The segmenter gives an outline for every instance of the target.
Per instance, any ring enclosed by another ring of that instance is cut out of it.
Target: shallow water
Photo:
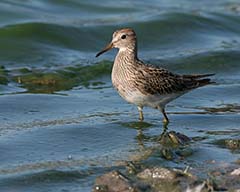
[[[32,191],[90,191],[96,176],[116,168],[123,169],[123,161],[144,161],[145,165],[157,165],[184,168],[188,165],[200,178],[206,178],[208,170],[232,164],[240,158],[239,151],[230,150],[214,143],[221,139],[239,138],[240,110],[239,98],[240,90],[240,4],[238,0],[201,1],[153,0],[145,3],[140,1],[123,1],[116,3],[107,0],[84,3],[76,0],[67,1],[43,0],[20,2],[16,0],[2,0],[0,4],[0,144],[0,191]],[[154,139],[162,133],[161,114],[157,111],[145,108],[145,123],[137,123],[138,114],[136,107],[128,104],[120,98],[111,85],[110,76],[111,67],[116,51],[111,51],[96,59],[95,54],[109,42],[113,31],[122,27],[133,27],[138,35],[139,57],[150,63],[163,66],[173,71],[181,73],[217,73],[213,78],[217,83],[191,92],[171,103],[167,108],[171,122],[167,130],[174,130],[194,139],[190,146],[192,154],[182,159],[178,156],[170,161],[163,158],[156,152],[149,156],[148,152],[160,144]]]

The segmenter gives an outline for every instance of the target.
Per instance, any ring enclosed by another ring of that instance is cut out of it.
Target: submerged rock
[[[240,111],[240,106],[237,104],[227,104],[225,105],[221,106],[223,107],[205,107],[201,109],[203,109],[208,113],[227,113],[227,112],[231,113],[235,113]]]
[[[215,143],[220,146],[226,148],[230,149],[231,150],[236,150],[240,149],[240,139],[220,139],[222,140],[217,140]]]
[[[240,191],[240,169],[239,167],[235,167],[229,166],[231,167],[221,168],[221,170],[216,170],[209,173],[211,182],[213,183],[213,186],[214,190],[219,191]]]

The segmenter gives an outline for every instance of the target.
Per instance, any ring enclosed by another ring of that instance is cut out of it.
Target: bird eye
[[[121,38],[122,39],[126,39],[126,35],[122,35]]]

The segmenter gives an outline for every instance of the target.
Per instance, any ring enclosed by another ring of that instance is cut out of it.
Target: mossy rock
[[[20,67],[19,72],[24,74],[29,73],[31,73],[33,71],[27,68],[21,68]]]
[[[214,143],[220,146],[221,147],[227,148],[231,150],[239,150],[240,148],[240,139],[221,139],[214,142]]]
[[[29,74],[15,77],[14,80],[19,83],[23,85],[24,88],[28,89],[29,92],[36,93],[54,93],[52,92],[63,90],[67,90],[71,88],[77,84],[72,79],[68,79],[60,74],[56,73],[45,73],[47,74],[41,73],[31,73],[33,74]]]
[[[2,84],[6,85],[8,82],[8,77],[7,79],[8,72],[5,68],[4,66],[0,66],[0,84]]]
[[[7,75],[8,71],[6,70],[4,66],[0,66],[0,75]]]
[[[8,79],[4,76],[1,76],[0,74],[0,84],[6,85],[8,83]]]
[[[87,87],[90,85],[97,86],[104,83],[98,81],[96,84],[96,81],[91,83],[91,81],[106,74],[110,74],[111,70],[112,62],[103,61],[105,62],[98,63],[94,65],[86,66],[81,66],[67,67],[63,69],[52,72],[36,71],[32,71],[27,68],[23,68],[18,71],[22,74],[13,77],[13,80],[18,83],[19,83],[31,93],[53,93],[57,91],[65,90],[69,90],[76,86],[81,85]]]

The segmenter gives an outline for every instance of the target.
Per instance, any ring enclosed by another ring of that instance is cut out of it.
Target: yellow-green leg
[[[139,116],[139,120],[142,121],[144,120],[143,111],[142,112],[143,107],[138,106]]]
[[[168,125],[169,124],[169,120],[166,113],[164,108],[161,108],[161,111],[164,117],[163,120],[164,125]]]

